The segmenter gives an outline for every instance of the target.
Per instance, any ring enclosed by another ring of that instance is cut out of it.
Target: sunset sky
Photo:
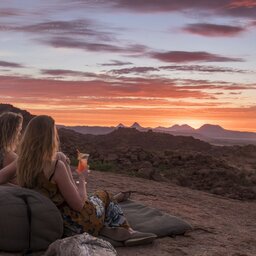
[[[256,131],[256,0],[87,0],[2,0],[0,4],[0,103],[8,103],[36,114],[47,114],[53,116],[57,123],[69,125],[116,125],[120,123],[131,125],[135,120],[143,126],[155,127],[160,125],[168,127],[177,124],[188,124],[196,128],[205,123],[218,124],[227,129],[250,131]]]

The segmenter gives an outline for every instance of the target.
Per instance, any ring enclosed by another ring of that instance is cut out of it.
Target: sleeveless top
[[[64,204],[65,201],[58,188],[57,185],[51,182],[52,176],[53,178],[57,165],[58,161],[57,159],[53,170],[48,180],[43,172],[42,172],[38,174],[36,182],[36,186],[33,189],[44,195],[53,201],[56,206],[59,207]]]

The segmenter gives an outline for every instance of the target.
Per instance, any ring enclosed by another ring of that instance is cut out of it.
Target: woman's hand
[[[79,180],[82,180],[87,182],[88,181],[89,171],[88,173],[89,167],[89,165],[87,165],[85,169],[83,170],[85,171],[79,172],[78,171]]]

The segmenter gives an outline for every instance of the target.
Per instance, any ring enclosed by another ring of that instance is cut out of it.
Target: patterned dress
[[[119,205],[112,200],[110,194],[105,191],[97,191],[92,195],[88,197],[84,204],[83,209],[79,212],[71,209],[65,201],[58,188],[56,184],[53,183],[45,177],[44,173],[40,173],[37,179],[37,185],[34,189],[41,193],[52,200],[60,211],[62,215],[64,223],[64,236],[68,236],[78,234],[85,232],[95,236],[99,236],[99,232],[104,226],[113,227],[120,227],[129,228],[129,224],[127,222]],[[53,176],[55,169],[50,177],[51,178]]]

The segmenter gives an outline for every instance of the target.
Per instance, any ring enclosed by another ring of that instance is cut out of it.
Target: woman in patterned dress
[[[58,135],[54,120],[48,116],[37,116],[31,120],[26,129],[20,144],[18,161],[17,162],[17,178],[18,184],[24,187],[36,190],[48,197],[56,204],[62,215],[64,222],[64,230],[69,234],[77,234],[87,232],[96,236],[100,234],[110,237],[118,241],[123,241],[127,245],[131,245],[152,242],[155,238],[155,234],[137,232],[130,227],[120,207],[113,200],[110,194],[105,191],[99,191],[90,196],[87,195],[86,184],[87,170],[79,174],[79,182],[77,186],[71,174],[70,169],[66,162],[64,154],[57,154],[58,146]]]

